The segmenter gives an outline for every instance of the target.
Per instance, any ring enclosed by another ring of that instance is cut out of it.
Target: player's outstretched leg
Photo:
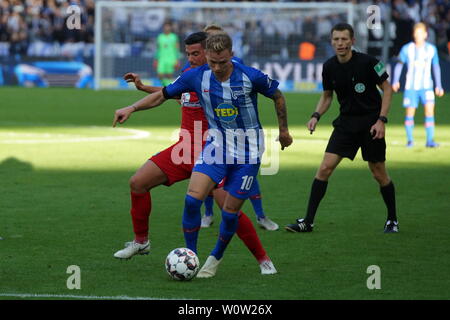
[[[261,270],[261,274],[265,275],[270,274],[276,274],[277,271],[273,263],[267,254],[261,242],[251,221],[246,214],[240,211],[238,221],[238,227],[236,232],[238,236],[252,253],[258,262]]]
[[[182,223],[186,247],[197,253],[197,243],[198,235],[201,225],[201,205],[211,191],[215,184],[215,182],[206,174],[197,171],[193,171],[191,177],[188,188],[188,192],[185,198],[185,204]]]
[[[203,266],[200,270],[197,275],[198,278],[209,278],[215,276],[218,267],[220,263],[223,256],[225,250],[228,244],[231,240],[238,227],[238,217],[237,213],[231,213],[226,211],[222,209],[222,221],[220,227],[220,231],[218,239],[215,247],[208,258]]]
[[[133,241],[127,242],[125,244],[125,248],[118,251],[114,254],[114,257],[120,259],[129,259],[136,255],[148,254],[150,250],[150,242],[148,238],[149,224],[149,217],[151,213],[151,195],[149,190],[167,181],[167,177],[165,173],[151,161],[149,160],[142,166],[130,180],[131,207],[130,212],[133,225],[133,229],[135,236]]]
[[[200,229],[201,223],[201,214],[200,209],[203,202],[187,194],[185,198],[185,205],[182,222],[185,241],[186,247],[197,253],[197,247],[198,233]]]
[[[252,222],[244,212],[240,211],[238,214],[238,227],[236,233],[256,259],[260,267],[262,274],[274,274],[277,272],[270,258],[267,254],[259,238],[255,228]],[[214,197],[219,207],[222,208],[224,203],[225,198],[227,193],[223,188],[219,186],[219,188],[214,190]]]
[[[129,259],[135,255],[140,254],[148,254],[150,250],[150,243],[148,239],[148,222],[151,209],[151,199],[150,192],[140,194],[131,192],[131,201],[132,205],[130,211],[132,219],[135,238],[133,241],[125,243],[125,248],[116,252],[114,255],[115,258],[124,259]]]

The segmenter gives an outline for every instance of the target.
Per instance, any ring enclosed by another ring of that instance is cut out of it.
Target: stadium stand
[[[24,60],[44,58],[80,62],[93,66],[95,4],[95,0],[0,0],[0,64],[6,66],[13,62],[18,63]],[[265,16],[258,20],[239,24],[239,19],[223,26],[233,37],[236,55],[246,60],[271,58],[284,59],[299,59],[300,53],[305,54],[305,60],[312,58],[322,60],[331,55],[332,51],[328,43],[329,31],[332,25],[340,21],[341,16],[333,14],[316,19],[309,17],[299,17],[295,19],[276,19]],[[443,60],[450,61],[450,0],[386,0],[364,1],[353,1],[353,3],[369,4],[377,4],[381,9],[382,20],[386,17],[385,12],[390,9],[396,32],[390,55],[396,56],[400,47],[411,39],[412,24],[422,20],[429,26],[429,41],[437,46],[440,56]],[[122,56],[151,57],[154,50],[154,44],[150,41],[162,30],[155,24],[155,31],[143,30],[135,18],[124,12],[119,12],[104,20],[113,31],[111,42],[114,46],[113,55]],[[189,34],[204,27],[203,23],[191,22],[174,23],[174,29],[181,41]],[[65,26],[69,15],[69,7],[75,5],[81,9],[81,30],[70,30]],[[314,2],[312,1],[294,1],[298,2]],[[273,2],[288,2],[286,1],[269,1]],[[8,77],[2,82],[8,82]]]

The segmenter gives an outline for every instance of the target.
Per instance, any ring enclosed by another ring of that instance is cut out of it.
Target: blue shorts
[[[419,104],[419,99],[423,106],[427,103],[433,103],[434,105],[435,99],[434,91],[431,89],[422,89],[420,90],[405,90],[404,92],[403,101],[403,105],[406,109],[408,107],[417,108]]]
[[[260,164],[209,164],[202,162],[204,163],[197,163],[192,170],[194,172],[200,172],[205,174],[211,178],[215,183],[219,184],[222,179],[226,177],[224,188],[228,193],[237,198],[242,199],[248,199],[250,195],[254,193],[254,188],[257,188],[257,184],[253,183],[256,179],[259,170]]]

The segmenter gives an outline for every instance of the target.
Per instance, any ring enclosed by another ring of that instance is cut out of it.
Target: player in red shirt
[[[150,249],[150,242],[148,238],[149,218],[151,211],[151,199],[150,190],[162,184],[168,186],[183,180],[189,179],[196,159],[203,146],[203,135],[208,128],[208,124],[198,98],[195,93],[183,93],[180,102],[182,106],[182,118],[180,136],[180,140],[168,148],[151,157],[133,176],[130,180],[131,202],[131,214],[135,236],[133,241],[126,243],[125,248],[116,252],[113,257],[124,259],[128,259],[138,254],[148,254]],[[237,234],[256,258],[260,266],[262,274],[273,274],[277,272],[272,262],[265,251],[250,219],[241,211],[239,217]],[[187,58],[192,68],[206,64],[205,49],[205,43],[207,35],[204,31],[190,35],[185,41]],[[163,88],[143,85],[138,75],[133,73],[127,73],[123,78],[128,82],[134,82],[137,89],[149,93],[153,93]],[[217,204],[222,208],[226,193],[219,185],[213,192]],[[175,163],[173,155],[183,157],[182,151],[191,149],[190,160],[179,164]],[[195,134],[199,134],[199,127],[201,131],[200,139],[195,139]]]

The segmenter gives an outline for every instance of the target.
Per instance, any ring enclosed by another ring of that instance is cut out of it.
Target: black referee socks
[[[320,203],[326,192],[328,181],[322,181],[315,178],[312,184],[310,196],[308,204],[307,214],[305,218],[305,222],[311,224],[313,224],[314,218],[316,214],[317,209]]]
[[[392,181],[387,185],[383,187],[380,187],[380,191],[382,195],[384,201],[386,205],[388,211],[388,215],[387,220],[397,221],[396,211],[395,190],[393,182]]]

